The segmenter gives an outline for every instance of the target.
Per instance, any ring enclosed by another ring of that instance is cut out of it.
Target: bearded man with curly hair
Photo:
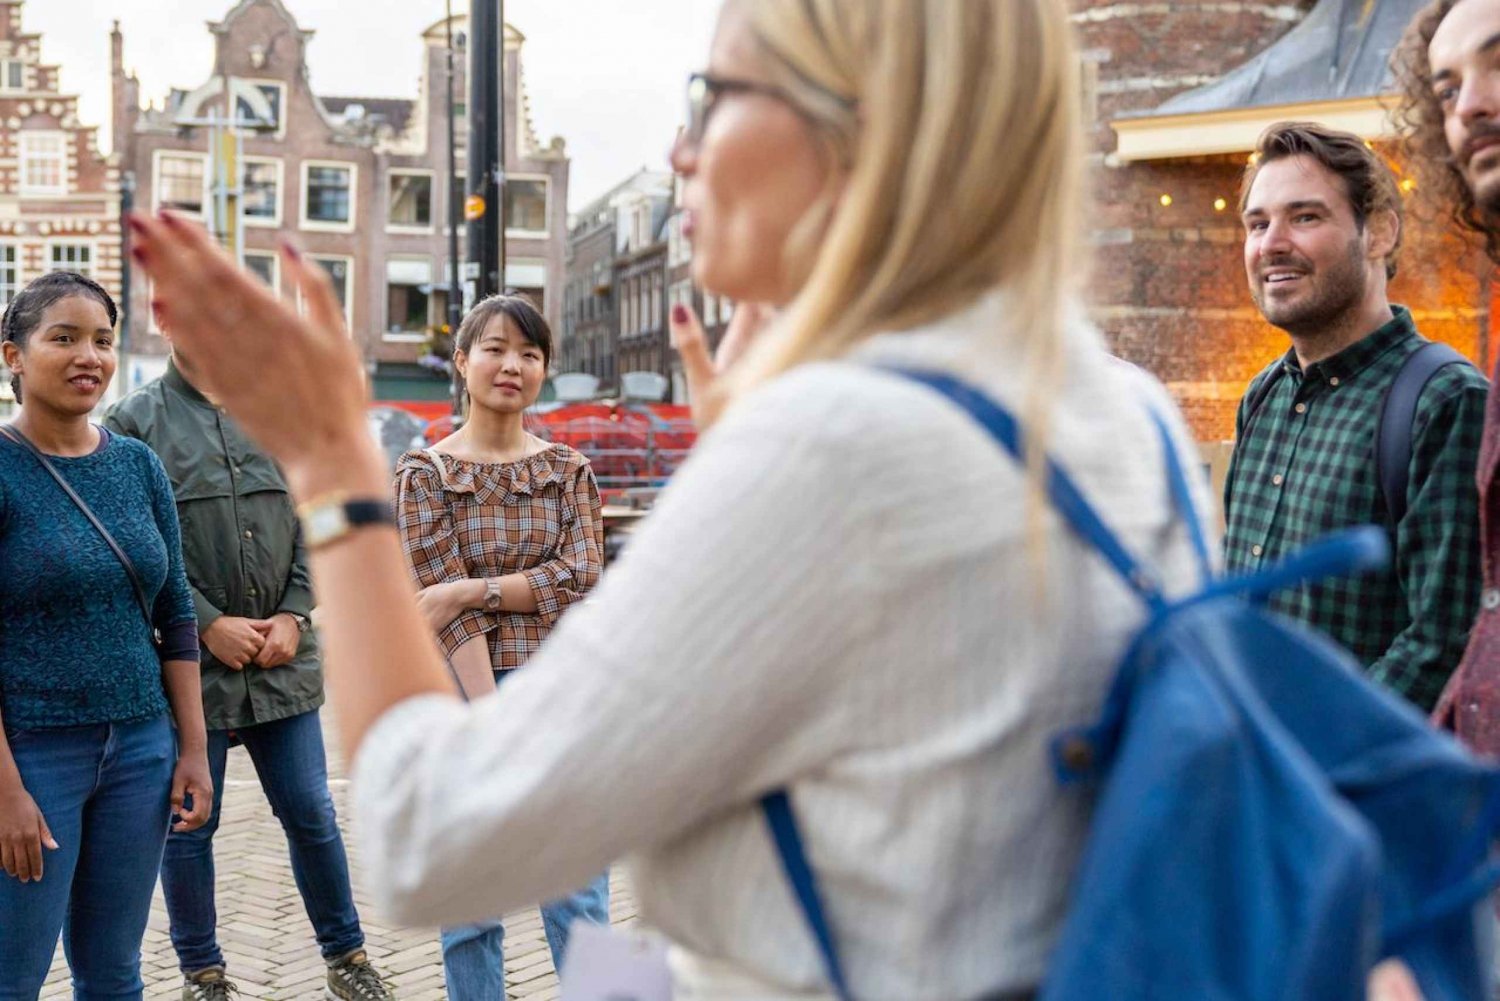
[[[1433,0],[1411,23],[1395,54],[1394,66],[1403,94],[1400,116],[1406,128],[1406,150],[1424,191],[1436,196],[1450,210],[1458,229],[1480,236],[1490,260],[1500,265],[1500,0]],[[1439,700],[1433,717],[1479,752],[1500,756],[1500,395],[1492,389],[1487,404],[1478,471],[1483,581],[1481,608],[1462,661]]]

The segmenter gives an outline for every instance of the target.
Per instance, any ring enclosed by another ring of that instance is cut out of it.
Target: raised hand
[[[345,330],[343,314],[326,273],[288,245],[282,248],[283,267],[300,294],[305,312],[301,313],[234,263],[200,226],[165,211],[153,217],[134,212],[129,218],[133,257],[154,283],[152,307],[173,332],[174,348],[189,357],[204,386],[283,467],[295,492],[306,498],[315,493],[330,456],[373,450],[375,446],[364,426],[368,395],[358,350]],[[276,371],[278,376],[274,392],[250,373]]]

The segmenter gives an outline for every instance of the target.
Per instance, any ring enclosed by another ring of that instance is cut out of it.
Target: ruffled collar
[[[554,443],[541,451],[517,460],[506,462],[471,461],[445,454],[437,455],[428,450],[413,450],[402,455],[397,465],[398,476],[409,470],[428,471],[439,478],[446,493],[473,495],[477,503],[484,504],[495,498],[515,494],[534,495],[552,483],[565,488],[581,466],[588,464],[585,456],[565,444]]]

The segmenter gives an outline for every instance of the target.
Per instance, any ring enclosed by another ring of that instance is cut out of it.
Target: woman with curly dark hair
[[[1449,209],[1459,228],[1482,236],[1488,257],[1500,264],[1500,28],[1500,0],[1434,0],[1414,18],[1395,55],[1395,69],[1403,90],[1400,116],[1407,128],[1406,151],[1427,193]],[[1484,585],[1480,612],[1461,665],[1452,677],[1435,710],[1435,719],[1481,753],[1500,754],[1500,482],[1500,398],[1492,391],[1488,402],[1478,470]]]

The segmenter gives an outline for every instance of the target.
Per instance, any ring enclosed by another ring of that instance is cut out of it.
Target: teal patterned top
[[[143,720],[168,711],[162,678],[162,659],[196,659],[196,649],[158,652],[125,570],[105,541],[29,452],[0,436],[0,716],[7,731]],[[143,443],[112,434],[96,453],[74,458],[51,457],[54,464],[132,559],[153,606],[153,624],[167,636],[193,637],[194,608],[183,566],[176,511],[171,486],[158,459]]]

